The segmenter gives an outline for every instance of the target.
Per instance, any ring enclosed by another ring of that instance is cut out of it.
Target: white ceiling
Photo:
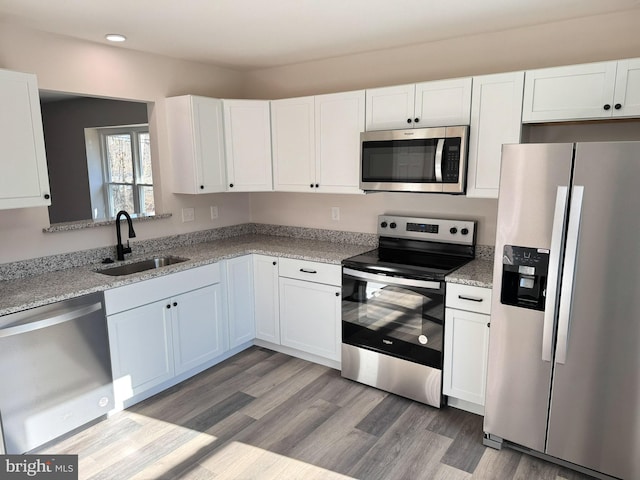
[[[40,30],[103,43],[105,33],[122,33],[129,39],[122,47],[246,70],[290,64],[357,53],[544,23],[636,8],[640,8],[640,0],[0,0],[0,20]]]

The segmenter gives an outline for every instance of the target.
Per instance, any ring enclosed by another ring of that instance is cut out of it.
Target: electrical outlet
[[[211,219],[213,220],[217,219],[219,215],[217,206],[212,206],[210,207],[210,211]]]
[[[195,217],[194,208],[183,208],[182,211],[182,219],[183,223],[185,222],[189,222],[194,221]]]
[[[331,207],[331,219],[334,221],[339,221],[340,219],[340,208],[338,207]]]

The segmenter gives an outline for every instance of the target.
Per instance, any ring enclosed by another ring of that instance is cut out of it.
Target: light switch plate
[[[339,221],[340,219],[340,208],[338,207],[331,207],[331,219],[335,221]]]
[[[212,206],[210,207],[210,211],[211,219],[213,220],[217,219],[219,215],[218,208],[217,206]]]

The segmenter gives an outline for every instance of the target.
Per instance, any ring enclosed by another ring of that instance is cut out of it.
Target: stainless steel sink
[[[162,256],[117,266],[105,268],[97,270],[98,273],[113,276],[119,276],[132,274],[163,267],[183,262],[190,259],[172,256]]]

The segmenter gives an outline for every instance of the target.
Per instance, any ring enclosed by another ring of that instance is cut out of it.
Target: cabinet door
[[[165,307],[169,300],[156,302],[116,314],[107,317],[111,357],[116,401],[121,402],[173,377],[174,369],[172,352],[171,319],[171,310]]]
[[[255,339],[255,324],[253,294],[253,268],[251,255],[240,256],[226,261],[226,281],[228,316],[230,347],[232,348]]]
[[[365,91],[357,91],[315,96],[316,180],[319,192],[336,193],[362,193],[359,187],[360,133],[364,131],[365,115]]]
[[[636,117],[640,116],[640,58],[635,59],[623,60],[617,62],[617,68],[613,114],[614,117]]]
[[[46,206],[51,205],[47,165],[46,161],[42,121],[36,75],[0,70],[0,164],[2,171],[0,178],[0,209]]]
[[[339,287],[281,277],[279,281],[280,303],[281,344],[290,347],[326,358],[331,360],[340,361],[340,317],[341,295]]]
[[[228,348],[226,325],[226,320],[224,316],[222,287],[219,283],[176,296],[166,301],[165,310],[171,312],[175,371],[176,375],[198,366],[224,353]]]
[[[447,395],[479,405],[484,405],[487,367],[490,316],[482,314],[447,308],[445,312],[445,336],[443,382],[443,393]]]
[[[209,193],[226,191],[226,172],[224,148],[222,100],[196,96],[188,95],[184,96],[167,98],[165,102],[168,134],[173,168],[173,178],[174,192],[190,194]]]
[[[473,87],[468,160],[467,197],[475,197],[498,198],[502,144],[519,143],[521,138],[522,101],[524,77],[523,71],[510,73],[473,77]]]
[[[420,83],[415,86],[415,110],[414,127],[435,127],[465,125],[469,125],[470,120],[472,77]],[[415,123],[415,117],[420,121]]]
[[[257,100],[223,100],[224,116],[225,147],[228,178],[228,191],[268,191],[273,190],[272,177],[270,117],[269,101]]]
[[[274,257],[259,255],[253,255],[254,281],[254,290],[256,333],[256,338],[280,345],[279,297],[278,272],[278,258]]]
[[[413,128],[414,121],[415,84],[405,85],[372,89],[366,90],[366,131],[376,130],[399,129]]]
[[[542,69],[527,71],[524,95],[523,122],[565,121],[566,120],[608,118],[612,116],[613,109],[614,87],[616,75],[616,61]]]
[[[314,119],[314,97],[305,97],[271,101],[271,113],[274,181],[274,191],[301,191],[306,192],[315,191],[315,142]]]

